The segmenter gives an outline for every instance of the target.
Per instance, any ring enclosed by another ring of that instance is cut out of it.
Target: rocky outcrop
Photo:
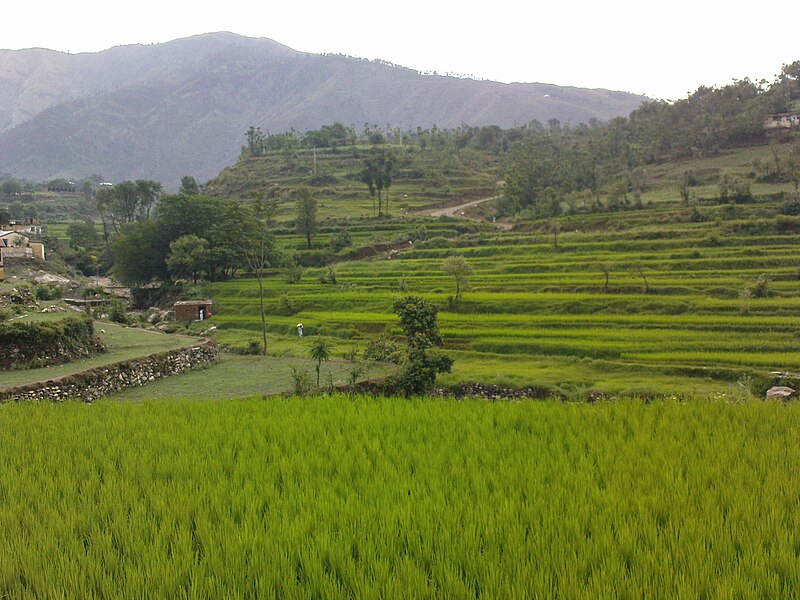
[[[792,388],[784,386],[775,386],[767,390],[765,400],[789,400],[797,397],[797,391]]]
[[[216,362],[219,350],[213,341],[206,341],[195,346],[153,354],[145,357],[119,362],[44,382],[19,386],[0,391],[0,402],[19,401],[61,401],[69,399],[76,399],[89,402],[127,388],[138,387],[161,378],[199,368],[204,368]]]

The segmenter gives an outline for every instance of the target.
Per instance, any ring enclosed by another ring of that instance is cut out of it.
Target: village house
[[[33,218],[27,221],[12,221],[7,224],[0,224],[0,230],[7,231],[11,231],[23,234],[38,236],[42,234],[42,227],[38,219]]]
[[[800,111],[792,111],[794,112],[779,113],[770,115],[765,119],[763,127],[766,131],[773,130],[790,129],[800,127]]]
[[[28,237],[15,231],[4,230],[0,230],[0,280],[5,279],[5,265],[8,259],[32,259],[45,260],[45,251],[43,243],[30,242]]]
[[[194,321],[198,320],[202,321],[212,316],[211,313],[212,300],[197,300],[179,301],[174,303],[175,319],[181,321]]]

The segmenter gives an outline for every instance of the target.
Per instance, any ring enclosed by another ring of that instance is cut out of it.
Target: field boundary
[[[158,352],[142,357],[122,361],[49,380],[25,384],[0,391],[0,403],[15,401],[62,401],[68,399],[76,399],[89,402],[125,389],[142,386],[152,381],[198,368],[205,368],[217,361],[219,352],[217,344],[210,340],[205,340],[197,344],[173,350]]]

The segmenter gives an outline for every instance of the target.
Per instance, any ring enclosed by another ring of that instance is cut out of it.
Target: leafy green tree
[[[208,241],[195,235],[185,235],[170,243],[170,254],[166,260],[167,267],[171,275],[175,278],[191,279],[196,284],[201,273],[205,271],[209,258]]]
[[[8,198],[18,195],[22,192],[22,185],[15,180],[11,179],[3,182],[0,186],[0,192]]]
[[[247,149],[252,157],[260,156],[264,153],[267,143],[266,137],[261,130],[260,127],[250,126],[245,134],[247,139]]]
[[[445,274],[450,275],[454,277],[456,287],[455,300],[460,300],[462,291],[468,289],[469,282],[469,278],[474,272],[471,266],[461,255],[456,256],[450,256],[445,259],[442,264],[442,269]]]
[[[200,195],[200,189],[194,177],[190,175],[186,175],[181,178],[181,185],[179,191],[180,194],[191,195]]]
[[[87,220],[83,222],[74,222],[69,225],[67,231],[70,241],[69,243],[71,248],[95,248],[100,242],[100,237],[98,233],[94,222]]]
[[[135,183],[138,200],[139,219],[144,220],[149,219],[153,206],[156,204],[163,193],[163,188],[160,182],[149,180],[137,180]]]
[[[320,371],[322,362],[326,362],[329,360],[332,347],[331,343],[325,338],[318,337],[313,340],[310,350],[310,356],[316,363],[317,386],[319,389],[320,383]]]
[[[10,214],[11,219],[18,221],[24,219],[25,207],[21,201],[15,201],[9,205],[8,209]]]
[[[155,281],[166,281],[169,277],[169,272],[166,265],[166,259],[170,251],[169,244],[171,240],[161,221],[151,220],[141,223],[131,223],[123,225],[119,234],[111,243],[111,250],[114,261],[113,271],[117,278],[126,285],[133,286],[143,285]]]
[[[373,215],[377,216],[375,201],[376,187],[375,183],[377,176],[377,164],[370,158],[364,160],[364,165],[360,174],[360,181],[367,185],[373,208]]]
[[[370,155],[365,159],[363,168],[360,174],[360,180],[367,185],[373,202],[373,212],[375,193],[377,190],[377,216],[383,215],[383,190],[386,189],[386,212],[389,213],[389,189],[393,182],[396,158],[393,152],[389,149],[376,147],[372,149]]]
[[[105,231],[110,224],[118,234],[123,224],[138,221],[145,221],[150,218],[152,208],[158,203],[163,191],[161,183],[150,180],[139,180],[135,181],[125,180],[114,186],[101,188],[95,196],[95,203],[102,217]]]
[[[306,186],[302,186],[297,191],[297,214],[295,222],[295,226],[297,233],[306,237],[307,247],[311,248],[312,235],[317,231],[317,203],[310,189]]]
[[[407,296],[393,303],[393,309],[400,319],[400,324],[405,334],[407,342],[406,356],[402,362],[400,374],[390,380],[395,387],[407,395],[422,394],[432,389],[437,374],[451,371],[453,360],[449,356],[429,351],[432,347],[441,346],[442,341],[437,322],[438,307],[419,297]]]

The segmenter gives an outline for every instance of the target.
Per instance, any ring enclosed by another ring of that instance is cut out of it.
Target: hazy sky
[[[626,0],[537,2],[533,0],[465,2],[408,0],[391,2],[349,0],[265,1],[228,0],[223,2],[151,0],[124,3],[95,0],[6,0],[0,25],[0,48],[44,47],[74,53],[101,50],[115,45],[159,42],[212,31],[228,31],[252,37],[267,37],[301,51],[341,53],[373,59],[378,58],[424,71],[451,72],[506,82],[521,81],[624,90],[666,99],[681,99],[700,85],[722,85],[743,77],[772,80],[783,64],[800,59],[800,46],[794,33],[797,8],[795,2],[777,0],[765,5],[766,13],[749,4],[681,0],[659,3]]]

